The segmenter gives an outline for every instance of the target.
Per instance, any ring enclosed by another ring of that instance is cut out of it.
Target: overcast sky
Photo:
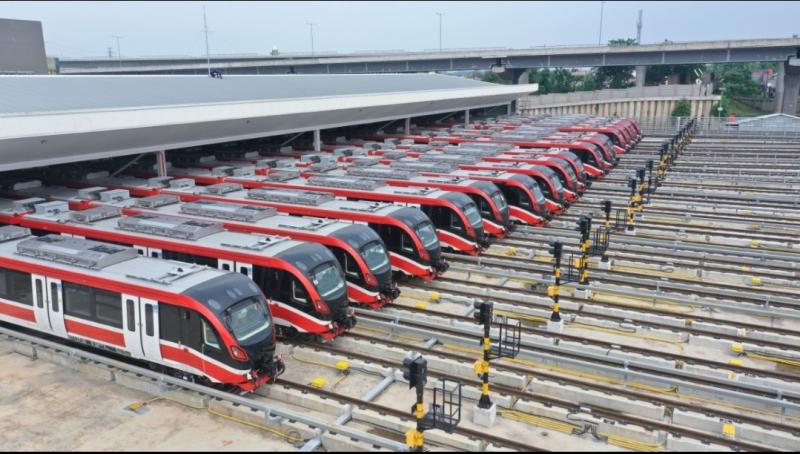
[[[308,2],[12,2],[0,1],[0,18],[37,20],[42,22],[48,55],[73,57],[106,56],[111,46],[116,57],[115,35],[119,35],[122,56],[206,55],[202,32],[203,4],[207,9],[211,54],[250,53],[268,53],[275,45],[283,52],[308,52],[311,46],[308,22],[314,23],[315,51],[320,52],[344,52],[364,50],[414,50],[437,49],[439,45],[438,11],[443,13],[443,48],[503,47],[526,47],[577,44],[598,44],[601,2]],[[638,10],[643,9],[642,43],[661,42],[666,39],[675,41],[788,37],[800,33],[800,2],[610,2],[604,2],[602,42],[616,38],[635,37]]]

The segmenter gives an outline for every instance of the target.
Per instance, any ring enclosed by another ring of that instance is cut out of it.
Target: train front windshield
[[[336,299],[344,294],[346,285],[344,278],[339,268],[330,263],[325,263],[314,268],[310,274],[311,280],[323,299],[328,300]]]
[[[463,206],[463,209],[466,216],[471,225],[474,229],[479,230],[483,228],[482,218],[479,211],[474,203],[471,202]]]
[[[390,266],[390,262],[389,257],[384,245],[381,241],[374,241],[364,246],[360,251],[365,260],[368,267],[374,274],[379,275],[387,271]]]
[[[430,250],[438,246],[439,240],[436,231],[432,224],[428,221],[423,221],[415,226],[414,229],[415,232],[420,239],[424,248],[427,250]]]
[[[521,175],[517,175],[513,177],[511,177],[516,179],[526,186],[533,195],[536,202],[539,207],[542,208],[545,206],[545,197],[538,183],[532,178],[527,176]]]
[[[507,208],[507,202],[501,191],[498,190],[490,195],[491,198],[497,207],[502,214]]]
[[[235,338],[243,345],[248,345],[261,340],[265,337],[263,334],[268,333],[271,325],[271,317],[263,298],[259,296],[252,296],[237,303],[226,310],[225,319],[228,326]]]

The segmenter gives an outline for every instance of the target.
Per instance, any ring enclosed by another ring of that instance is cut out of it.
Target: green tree
[[[531,70],[529,73],[529,83],[535,83],[539,84],[539,88],[537,94],[545,95],[551,93],[552,89],[552,74],[549,68],[543,68],[541,69]]]
[[[602,81],[599,75],[596,71],[590,71],[577,81],[576,86],[576,91],[590,91],[602,89]]]
[[[597,76],[601,82],[602,88],[610,88],[615,89],[628,88],[634,84],[630,81],[634,68],[633,66],[606,66],[602,67],[596,68]]]
[[[565,93],[574,91],[574,77],[569,69],[563,68],[557,68],[552,75],[552,82],[551,93]]]
[[[674,109],[671,114],[672,117],[687,117],[691,115],[691,106],[688,100],[684,98],[679,101],[676,105]]]
[[[481,77],[481,81],[488,82],[498,84],[505,84],[505,80],[498,74],[494,72],[490,71],[485,71]]]
[[[609,40],[608,43],[609,46],[626,46],[637,45],[636,39],[632,38],[619,38],[617,39]]]

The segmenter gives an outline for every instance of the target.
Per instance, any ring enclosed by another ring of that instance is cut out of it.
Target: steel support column
[[[155,151],[157,162],[157,171],[159,177],[163,177],[167,176],[167,164],[166,160],[165,151]]]
[[[321,150],[321,139],[320,130],[316,129],[318,130],[314,130],[313,134],[314,134],[313,140],[314,144],[314,151],[316,152],[320,152]]]

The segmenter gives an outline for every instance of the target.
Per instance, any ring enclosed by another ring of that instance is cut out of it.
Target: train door
[[[140,319],[143,323],[140,329],[141,335],[141,346],[145,357],[150,360],[161,360],[159,324],[158,315],[158,301],[140,298]]]
[[[40,275],[32,274],[31,277],[33,288],[33,305],[37,328],[41,331],[48,332],[52,332],[46,299],[46,278]]]
[[[67,337],[63,311],[62,284],[60,280],[48,278],[41,275],[32,274],[34,309],[37,327],[43,331],[52,333],[61,337]]]
[[[46,278],[46,292],[49,309],[48,308],[51,328],[53,333],[59,336],[66,338],[67,334],[65,323],[63,301],[62,282],[57,279]]]
[[[131,295],[122,294],[123,316],[123,331],[126,348],[134,358],[144,358],[142,334],[142,326],[139,307],[139,298],[135,296]]]

